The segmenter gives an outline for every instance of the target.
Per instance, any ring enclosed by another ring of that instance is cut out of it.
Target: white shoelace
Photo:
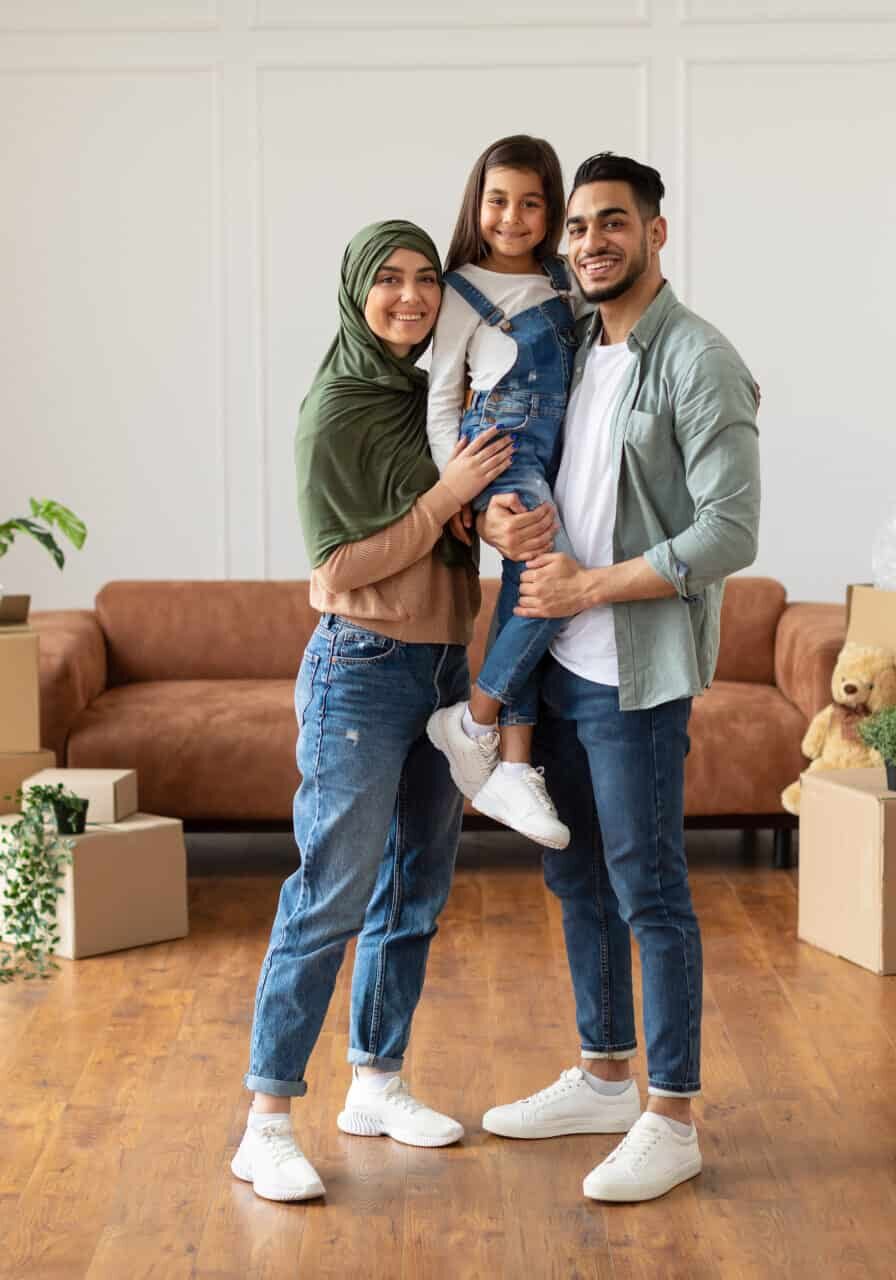
[[[575,1086],[577,1082],[583,1078],[581,1069],[575,1067],[564,1071],[558,1080],[535,1094],[522,1100],[524,1104],[540,1104],[554,1099],[570,1092]]]
[[[281,1166],[296,1158],[303,1158],[301,1153],[297,1147],[292,1133],[279,1126],[268,1126],[256,1131],[258,1136],[270,1151],[271,1159],[275,1165]]]
[[[644,1164],[651,1150],[661,1138],[661,1132],[654,1128],[636,1124],[626,1135],[617,1149],[607,1158],[614,1161],[624,1157],[628,1158],[633,1169],[638,1169]]]
[[[526,784],[539,805],[553,816],[557,817],[557,811],[547,792],[543,767],[531,768],[525,778]]]
[[[408,1091],[404,1081],[400,1079],[385,1089],[382,1096],[387,1099],[390,1103],[411,1114],[426,1109],[424,1104],[415,1099]]]

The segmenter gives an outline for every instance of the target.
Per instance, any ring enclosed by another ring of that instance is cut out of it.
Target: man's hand
[[[521,576],[519,603],[514,612],[517,616],[537,618],[559,618],[571,616],[589,607],[593,575],[572,558],[560,552],[540,555],[528,560],[526,569]]]
[[[470,503],[466,503],[459,512],[455,513],[450,519],[448,527],[453,536],[466,546],[472,546],[472,538],[469,532],[473,525],[473,518],[472,507]]]
[[[478,531],[485,541],[496,548],[503,558],[515,561],[530,560],[552,550],[555,529],[559,527],[554,507],[548,502],[529,512],[515,493],[499,493],[492,497],[487,508],[478,518]]]

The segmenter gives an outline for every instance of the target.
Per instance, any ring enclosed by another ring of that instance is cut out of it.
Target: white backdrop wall
[[[896,0],[469,0],[0,0],[0,118],[4,195],[0,205],[0,407],[0,519],[24,512],[29,495],[53,497],[73,507],[90,525],[88,547],[59,574],[42,551],[21,541],[0,564],[6,590],[31,590],[38,607],[88,606],[101,583],[116,577],[302,577],[308,573],[294,506],[292,438],[298,403],[334,330],[337,271],[345,241],[364,223],[387,215],[417,219],[446,247],[467,170],[482,147],[505,132],[535,132],[555,142],[568,179],[583,156],[607,148],[644,157],[664,174],[671,235],[663,266],[680,297],[730,334],[761,383],[764,515],[757,571],[780,577],[794,598],[841,599],[845,582],[868,579],[872,531],[896,500],[896,415],[891,404],[896,273]]]

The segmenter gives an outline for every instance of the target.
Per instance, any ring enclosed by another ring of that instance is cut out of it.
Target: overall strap
[[[552,256],[545,259],[542,264],[550,279],[553,288],[560,294],[566,296],[570,291],[570,284],[566,260],[558,256]]]
[[[504,311],[493,303],[478,289],[464,277],[455,271],[451,271],[444,276],[444,281],[457,291],[470,306],[474,308],[486,324],[490,326],[500,325],[503,330],[509,331],[512,327]]]

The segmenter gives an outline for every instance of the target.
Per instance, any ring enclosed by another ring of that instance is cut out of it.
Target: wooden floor
[[[463,1277],[559,1278],[859,1278],[896,1276],[896,979],[882,979],[795,941],[796,872],[774,872],[769,847],[747,864],[734,833],[691,833],[692,881],[705,949],[704,1094],[697,1108],[706,1169],[700,1177],[653,1204],[602,1207],[582,1198],[581,1178],[614,1144],[614,1138],[587,1136],[532,1143],[504,1141],[480,1131],[483,1110],[543,1087],[576,1060],[577,1043],[557,905],[543,889],[538,865],[508,834],[489,832],[465,836],[462,865],[433,951],[407,1072],[413,1091],[463,1121],[468,1135],[460,1147],[425,1151],[341,1134],[334,1123],[346,1089],[347,978],[345,969],[308,1074],[310,1095],[296,1107],[297,1131],[327,1185],[327,1200],[302,1206],[265,1203],[229,1174],[228,1161],[243,1128],[248,1098],[241,1087],[255,980],[284,866],[269,837],[194,837],[191,844],[191,935],[187,940],[64,965],[52,982],[0,988],[0,1064],[4,1083],[0,1151],[0,1274],[37,1280],[316,1277],[459,1280]]]

